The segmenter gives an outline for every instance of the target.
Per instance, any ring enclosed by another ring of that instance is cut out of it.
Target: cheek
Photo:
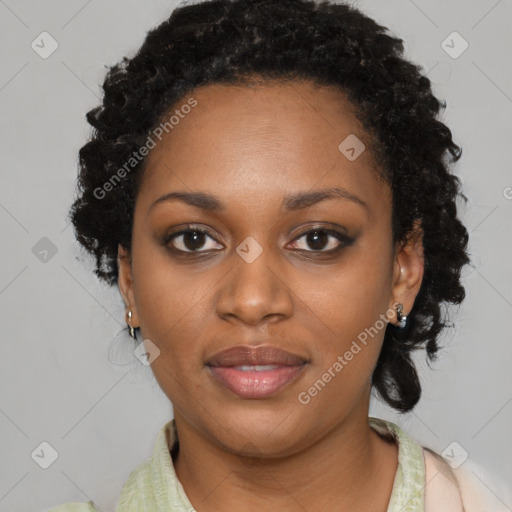
[[[362,282],[355,273],[348,277],[330,281],[329,287],[317,292],[319,302],[325,300],[325,305],[314,311],[323,316],[320,323],[310,315],[310,321],[318,325],[314,339],[314,346],[311,350],[312,358],[310,371],[297,396],[299,403],[304,404],[311,410],[316,411],[323,416],[323,421],[327,423],[357,406],[371,387],[371,377],[380,353],[388,320],[386,314],[388,301],[380,298],[376,292],[379,281],[371,279],[371,275],[367,271],[364,275],[366,282]],[[316,298],[311,297],[312,304]]]
[[[205,337],[204,327],[211,312],[208,307],[215,284],[219,280],[213,278],[212,273],[207,271],[202,274],[185,265],[179,266],[171,262],[165,251],[152,248],[140,249],[144,244],[138,243],[139,250],[133,257],[134,289],[139,320],[143,327],[142,334],[144,338],[148,338],[160,349],[160,356],[151,365],[156,376],[166,374],[170,376],[189,375],[196,371],[200,361],[201,342]]]
[[[323,374],[329,371],[341,376],[337,381],[363,382],[369,379],[379,355],[387,323],[391,315],[388,308],[391,291],[391,253],[378,252],[361,247],[338,266],[334,267],[322,277],[318,275],[305,281],[297,281],[295,289],[304,302],[304,309],[300,314],[306,316],[310,325],[314,325],[314,346],[311,351],[315,359],[314,371],[316,378],[322,378]],[[342,361],[338,359],[341,355]]]
[[[304,274],[296,281],[294,289],[298,295],[318,318],[324,322],[327,332],[329,328],[333,333],[342,334],[343,338],[356,335],[360,330],[373,324],[380,314],[386,312],[391,294],[392,275],[391,270],[391,255],[383,252],[367,251],[361,248],[354,252],[339,265],[333,266],[321,276],[318,272],[309,278],[304,279]]]

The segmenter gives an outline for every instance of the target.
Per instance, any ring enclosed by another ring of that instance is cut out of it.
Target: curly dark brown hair
[[[456,201],[459,196],[467,200],[461,190],[460,181],[448,168],[461,157],[461,148],[453,142],[450,129],[438,119],[438,113],[447,106],[433,95],[430,80],[421,73],[421,68],[405,59],[402,39],[389,35],[388,30],[352,6],[324,1],[296,0],[211,0],[177,7],[167,20],[149,32],[137,53],[109,68],[103,86],[103,103],[86,114],[87,120],[94,129],[90,139],[80,150],[77,195],[70,210],[70,217],[78,242],[96,258],[96,275],[110,285],[117,283],[117,257],[118,243],[130,250],[135,201],[146,159],[142,158],[128,175],[106,193],[97,192],[147,141],[147,137],[168,111],[197,86],[217,83],[244,84],[251,76],[261,80],[308,80],[340,89],[352,103],[358,118],[371,137],[373,154],[380,174],[392,189],[392,227],[394,243],[407,240],[417,219],[422,222],[425,264],[423,280],[405,329],[388,324],[382,349],[372,377],[372,385],[390,406],[401,412],[411,411],[421,397],[421,385],[411,356],[413,351],[425,347],[428,361],[437,358],[439,334],[448,325],[442,317],[446,303],[460,304],[466,295],[460,277],[463,266],[469,262],[467,250],[468,232],[457,217]]]

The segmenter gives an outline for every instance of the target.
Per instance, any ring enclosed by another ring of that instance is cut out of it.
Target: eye
[[[294,240],[295,248],[307,252],[334,253],[353,243],[353,239],[342,233],[334,230],[320,227],[306,231]],[[305,243],[303,242],[301,248],[298,242],[302,239],[305,239]],[[306,244],[313,248],[311,250],[305,249]]]
[[[208,238],[216,242],[205,230],[192,226],[184,230],[172,234],[165,237],[164,242],[165,245],[171,245],[170,249],[176,252],[194,253],[202,252],[206,252],[210,250],[216,250],[216,247],[207,247],[206,250],[198,250],[204,246],[205,242]],[[224,246],[220,246],[221,249]]]
[[[354,240],[341,232],[323,227],[316,227],[307,231],[296,237],[291,244],[292,248],[311,253],[330,254],[335,253],[347,246],[352,244]],[[163,241],[163,245],[168,246],[170,250],[176,253],[205,253],[223,248],[207,231],[199,227],[191,225],[181,231],[167,235]],[[204,247],[209,238],[211,240],[210,247]],[[308,245],[312,250],[307,249]],[[300,242],[303,238],[304,242]]]

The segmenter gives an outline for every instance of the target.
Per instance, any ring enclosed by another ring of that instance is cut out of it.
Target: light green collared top
[[[115,512],[191,512],[195,511],[175,473],[170,450],[178,442],[174,420],[170,420],[159,430],[152,456],[138,466],[130,474],[121,491]],[[392,437],[398,445],[398,466],[387,512],[424,512],[425,463],[422,446],[410,437],[397,425],[386,420],[369,417],[369,423],[372,428],[383,436]],[[84,503],[67,503],[47,510],[44,512],[99,512],[92,500]]]

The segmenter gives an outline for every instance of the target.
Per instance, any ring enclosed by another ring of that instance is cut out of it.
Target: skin
[[[369,147],[370,141],[345,96],[334,90],[308,82],[276,83],[254,86],[210,85],[192,91],[198,104],[150,153],[135,207],[131,259],[125,249],[119,245],[119,289],[133,316],[130,323],[161,350],[151,365],[155,378],[172,403],[181,448],[173,465],[189,499],[198,511],[317,511],[334,510],[386,512],[398,463],[396,444],[379,436],[368,424],[371,377],[381,349],[385,328],[381,329],[325,387],[306,404],[299,403],[298,394],[309,389],[351,345],[358,335],[388,312],[390,322],[397,323],[392,305],[402,302],[404,315],[411,310],[425,271],[420,227],[406,244],[392,245],[390,188],[378,177]],[[211,375],[204,362],[219,350],[236,345],[272,344],[310,360],[298,377],[275,395],[264,399],[242,399],[222,386]],[[365,202],[367,207],[345,198],[324,200],[302,210],[287,212],[281,206],[284,195],[326,187],[342,187]],[[225,206],[224,212],[208,212],[180,201],[163,202],[150,209],[153,202],[165,193],[177,191],[213,193]],[[195,223],[210,233],[195,245],[209,256],[189,252],[178,258],[169,247],[191,250],[180,235],[164,247],[163,235],[185,229],[185,223]],[[319,226],[347,232],[355,241],[334,255],[322,257],[322,253],[341,244],[332,235],[316,246],[302,232]],[[368,148],[355,161],[349,161],[337,147],[350,134],[355,134]],[[256,240],[263,252],[250,264],[235,251],[248,236]]]

